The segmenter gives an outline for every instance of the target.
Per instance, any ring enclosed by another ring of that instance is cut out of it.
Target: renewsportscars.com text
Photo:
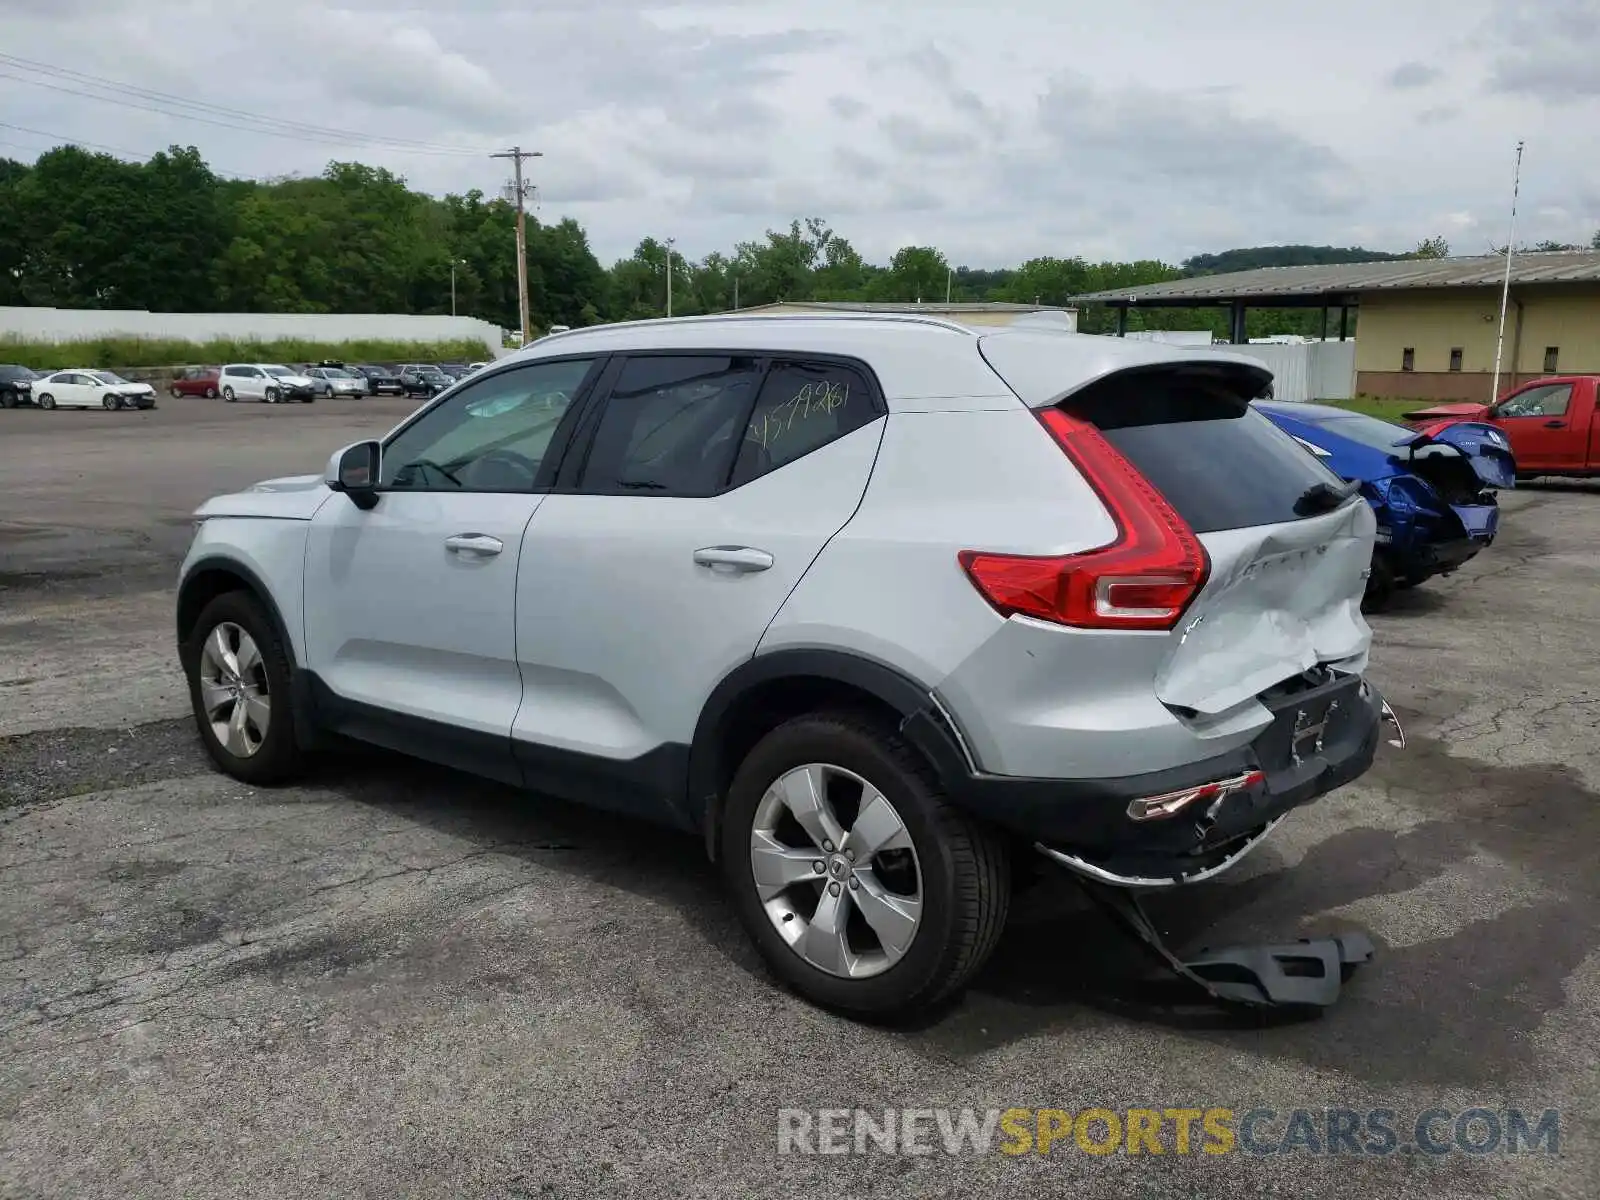
[[[939,1108],[778,1110],[778,1153],[783,1154],[1029,1155],[1072,1154],[1335,1155],[1560,1154],[1560,1114],[1557,1110],[1475,1107],[1457,1110],[1434,1108],[1410,1116],[1386,1109],[1299,1108],[1283,1110],[1261,1107],[1244,1110],[1214,1107],[1056,1109],[1019,1107],[1006,1109]]]

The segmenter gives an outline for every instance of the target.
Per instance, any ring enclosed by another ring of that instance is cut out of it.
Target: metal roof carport
[[[1359,306],[1361,294],[1386,291],[1472,289],[1503,285],[1507,261],[1502,255],[1264,268],[1091,293],[1073,297],[1074,303],[1103,303],[1117,310],[1117,336],[1124,336],[1129,307],[1228,307],[1231,343],[1245,344],[1245,315],[1249,307],[1322,308],[1322,337],[1327,338],[1329,313],[1334,306],[1340,310],[1339,341],[1347,339],[1349,309]],[[1600,283],[1600,252],[1543,252],[1513,255],[1510,284]]]

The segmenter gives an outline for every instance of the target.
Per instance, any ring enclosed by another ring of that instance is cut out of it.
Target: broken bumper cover
[[[1371,766],[1386,724],[1398,734],[1398,723],[1379,694],[1359,676],[1337,675],[1326,682],[1264,701],[1274,720],[1246,747],[1179,769],[1105,780],[1042,780],[972,774],[947,782],[950,797],[975,815],[1032,840],[1043,854],[1086,877],[1118,886],[1160,888],[1197,882],[1222,874],[1250,852],[1288,812],[1358,778]],[[1135,820],[1131,812],[1145,812],[1158,801],[1175,806],[1169,814]]]

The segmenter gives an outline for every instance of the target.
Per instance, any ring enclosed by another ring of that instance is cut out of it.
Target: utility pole
[[[953,268],[947,268],[947,278],[946,301],[947,305],[951,304],[953,279]]]
[[[466,265],[464,260],[457,260],[452,258],[450,266],[451,278],[451,316],[455,317],[457,313],[456,270],[458,265]]]
[[[666,254],[666,317],[670,318],[672,314],[672,277],[673,273],[672,264],[674,239],[668,236],[665,240]]]
[[[490,155],[493,159],[511,159],[514,165],[514,178],[511,191],[516,205],[516,246],[520,323],[522,344],[527,345],[530,340],[530,318],[527,275],[525,217],[525,203],[527,188],[523,176],[523,159],[542,157],[542,151],[524,151],[520,146],[514,146],[510,150]]]
[[[735,311],[739,311],[739,277],[737,273],[733,273],[733,307]]]
[[[1501,370],[1504,333],[1511,275],[1518,195],[1520,187],[1520,169],[1525,143],[1519,140],[1516,149],[1510,222],[1506,252],[1505,270],[1500,309],[1494,372],[1489,404],[1494,405],[1498,399],[1498,388]],[[1520,364],[1512,363],[1513,380]]]

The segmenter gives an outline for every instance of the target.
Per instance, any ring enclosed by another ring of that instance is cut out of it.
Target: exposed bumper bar
[[[1218,875],[1234,866],[1260,844],[1285,817],[1286,813],[1274,819],[1246,841],[1230,856],[1201,870],[1168,878],[1153,878],[1119,875],[1070,854],[1036,842],[1036,850],[1068,869],[1088,879],[1120,887],[1147,889],[1161,889],[1201,882]]]

